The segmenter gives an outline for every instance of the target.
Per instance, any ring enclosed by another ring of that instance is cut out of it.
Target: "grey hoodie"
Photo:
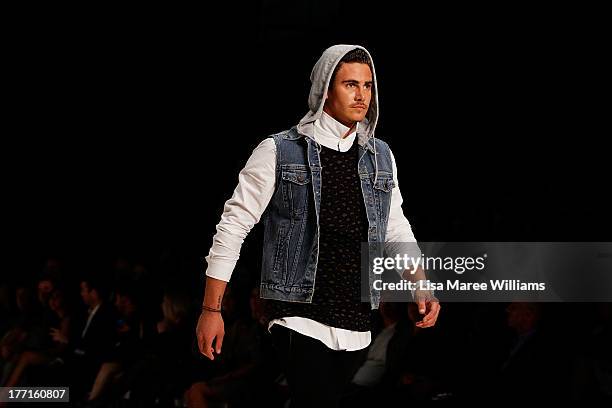
[[[322,114],[332,74],[340,61],[347,53],[355,49],[361,49],[367,53],[371,63],[373,80],[374,84],[373,88],[373,92],[368,111],[364,120],[359,124],[357,138],[360,145],[365,146],[368,142],[370,138],[374,138],[375,129],[378,121],[379,114],[377,84],[376,74],[372,57],[368,51],[363,47],[356,45],[346,45],[343,44],[331,46],[325,50],[313,68],[310,76],[311,86],[308,102],[309,112],[302,118],[297,126],[297,131],[302,134],[315,140],[314,133],[314,122],[320,118]],[[376,158],[376,143],[372,143],[374,151],[376,168],[375,181],[377,180],[378,172],[378,164]]]

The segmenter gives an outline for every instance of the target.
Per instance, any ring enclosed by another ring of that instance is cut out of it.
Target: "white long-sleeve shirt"
[[[213,238],[213,244],[206,259],[208,265],[206,276],[228,282],[237,262],[243,241],[252,228],[259,220],[270,201],[275,190],[276,147],[273,138],[267,138],[256,147],[239,175],[238,184],[232,196],[225,204],[223,213],[217,227],[217,232]],[[328,347],[335,350],[357,350],[367,347],[371,340],[371,331],[361,332],[332,327],[303,317],[288,316],[281,319],[272,320],[268,325],[281,324],[304,335],[318,339]],[[324,112],[322,116],[314,124],[314,136],[316,141],[324,147],[343,152],[349,151],[356,138],[357,126],[349,135],[345,136],[350,129]],[[391,154],[395,186],[392,192],[390,210],[386,235],[386,242],[416,242],[411,227],[402,210],[402,199],[397,178],[397,171],[393,154]]]

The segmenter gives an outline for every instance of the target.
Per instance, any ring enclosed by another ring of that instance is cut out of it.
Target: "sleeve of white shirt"
[[[233,193],[232,197],[226,201],[220,221],[216,227],[216,233],[213,238],[213,242],[208,255],[205,259],[208,265],[206,272],[206,276],[229,282],[240,254],[240,250],[245,238],[264,212],[274,192],[275,186],[276,146],[273,138],[266,138],[255,148],[243,169],[239,172],[238,184]]]
[[[399,187],[396,164],[392,151],[391,153],[393,177],[395,186],[392,190],[390,209],[386,234],[385,251],[387,255],[394,257],[399,254],[402,258],[405,254],[416,260],[421,256],[421,252],[414,235],[411,226],[402,209],[403,198]],[[398,273],[402,276],[403,270],[397,269]]]

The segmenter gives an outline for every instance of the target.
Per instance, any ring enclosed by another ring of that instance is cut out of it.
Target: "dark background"
[[[37,272],[47,257],[111,260],[120,255],[157,261],[163,253],[191,284],[206,265],[201,258],[207,255],[225,200],[231,196],[239,170],[261,139],[295,124],[306,113],[310,70],[324,49],[335,43],[361,44],[372,52],[378,74],[381,114],[377,136],[390,144],[397,158],[405,211],[419,240],[496,240],[589,241],[610,239],[609,190],[606,106],[609,85],[604,26],[599,21],[597,11],[556,8],[505,9],[378,7],[373,3],[340,1],[303,3],[262,1],[211,6],[196,10],[29,10],[12,16],[14,24],[5,40],[8,95],[4,156],[5,227],[9,244],[6,258],[19,273]],[[260,259],[256,227],[242,250],[247,264]]]
[[[325,48],[337,43],[362,44],[372,53],[377,72],[381,115],[376,136],[390,143],[396,158],[406,214],[419,241],[611,241],[609,162],[609,29],[602,10],[560,6],[453,6],[384,6],[379,2],[353,1],[300,2],[256,1],[243,5],[236,3],[208,4],[195,9],[146,6],[136,9],[90,9],[53,5],[4,13],[2,60],[3,77],[2,200],[3,263],[0,286],[36,285],[36,277],[47,272],[48,260],[59,259],[64,279],[73,284],[71,296],[78,297],[78,281],[93,271],[113,279],[122,264],[140,272],[141,294],[150,299],[149,312],[157,315],[162,292],[173,285],[188,290],[199,305],[207,256],[225,201],[231,196],[239,172],[255,146],[266,136],[291,127],[306,113],[310,70]],[[504,304],[447,304],[437,326],[455,336],[450,348],[457,356],[447,364],[460,389],[478,386],[486,378],[473,358],[489,363],[488,349],[498,347],[493,329],[505,328]],[[548,304],[548,322],[554,334],[543,346],[570,365],[574,355],[600,349],[592,347],[595,330],[602,321],[595,304]],[[256,226],[246,240],[232,281],[252,284],[260,274],[261,226]]]

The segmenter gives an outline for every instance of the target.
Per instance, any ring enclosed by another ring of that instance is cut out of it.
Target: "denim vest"
[[[262,217],[265,227],[260,292],[262,298],[294,302],[311,303],[313,298],[319,249],[319,214],[321,198],[321,178],[324,174],[320,162],[319,152],[322,147],[308,136],[300,135],[294,127],[289,130],[273,135],[276,147],[276,182],[275,191]],[[382,249],[385,239],[391,200],[391,193],[394,186],[391,156],[388,144],[378,139],[370,138],[365,146],[359,145],[358,168],[368,223],[368,239],[369,257],[382,256]],[[369,262],[369,294],[372,309],[378,308],[381,294],[373,288],[372,282],[375,278]],[[376,143],[376,159],[378,163],[378,177],[375,181],[374,143]]]

